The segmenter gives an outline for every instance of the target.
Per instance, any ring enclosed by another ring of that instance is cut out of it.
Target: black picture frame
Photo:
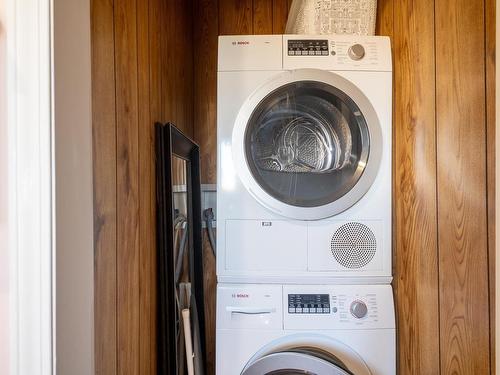
[[[202,229],[201,206],[200,156],[199,146],[185,135],[171,123],[155,123],[156,186],[157,249],[157,374],[178,374],[177,352],[185,348],[177,348],[176,336],[178,327],[176,322],[180,322],[182,318],[178,316],[175,297],[174,264],[174,195],[173,188],[172,163],[174,156],[186,160],[187,174],[187,188],[188,230],[189,274],[191,285],[191,320],[192,330],[194,334],[193,349],[201,364],[197,369],[197,375],[202,375],[206,365],[203,274]]]

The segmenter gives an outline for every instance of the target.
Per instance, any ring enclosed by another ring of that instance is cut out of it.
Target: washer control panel
[[[323,329],[327,327],[334,329],[361,329],[394,328],[394,319],[392,289],[390,285],[335,285],[331,286],[317,285],[305,285],[299,286],[283,285],[283,294],[284,329]]]
[[[328,294],[288,294],[288,313],[293,314],[326,314],[330,313],[330,299]]]
[[[264,284],[226,284],[220,283],[217,287],[217,329],[276,330],[323,330],[390,329],[395,328],[394,308],[392,290],[391,285],[294,285]]]

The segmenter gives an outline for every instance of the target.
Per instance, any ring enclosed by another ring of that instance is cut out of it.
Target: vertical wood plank
[[[119,219],[117,225],[117,339],[118,347],[118,374],[139,374],[139,224],[138,219],[139,215],[138,150],[138,86],[137,9],[135,0],[115,0],[115,21],[116,95],[117,127],[117,215]]]
[[[156,261],[154,206],[154,181],[153,166],[154,160],[153,137],[153,122],[151,118],[151,111],[150,104],[153,100],[150,84],[151,68],[150,55],[150,37],[154,34],[150,32],[150,0],[137,1],[138,85],[138,116],[139,178],[139,263],[139,333],[139,374],[156,374]]]
[[[289,9],[289,5],[287,0],[273,0],[273,15],[272,34],[284,34],[288,16]]]
[[[150,116],[148,125],[141,124],[141,128],[146,125],[147,135],[140,136],[141,142],[140,148],[141,152],[141,158],[148,158],[150,173],[148,183],[150,203],[145,199],[141,200],[141,206],[149,204],[149,217],[144,210],[141,219],[141,233],[147,231],[148,222],[152,224],[149,228],[150,240],[142,245],[144,252],[141,248],[141,283],[149,283],[150,289],[143,288],[145,296],[148,292],[151,299],[148,311],[141,311],[141,317],[147,316],[148,322],[141,323],[141,331],[143,326],[147,326],[151,335],[150,342],[154,343],[153,347],[149,346],[152,351],[148,354],[145,348],[141,355],[141,371],[147,371],[151,374],[156,374],[157,368],[156,336],[158,319],[157,314],[157,278],[156,216],[155,151],[154,131],[153,127],[155,122],[165,122],[162,107],[163,96],[162,91],[162,60],[161,35],[162,25],[161,0],[149,0],[148,18],[149,88],[149,106]],[[146,150],[149,141],[149,156]],[[150,364],[142,364],[149,359]],[[144,187],[140,186],[141,191],[144,191]],[[149,244],[149,249],[145,249]]]
[[[219,35],[230,35],[235,34],[245,35],[252,34],[253,30],[252,0],[241,0],[237,1],[231,0],[219,0]]]
[[[201,158],[201,182],[214,184],[216,180],[216,101],[217,71],[218,21],[218,0],[200,0],[193,9],[194,19],[197,25],[194,29],[193,40],[194,47],[197,52],[194,69],[194,138],[200,146]]]
[[[269,0],[253,0],[253,34],[273,34],[273,2]]]
[[[489,283],[490,323],[490,367],[492,372],[496,369],[495,351],[495,339],[496,335],[495,330],[496,325],[495,318],[495,271],[496,257],[495,253],[496,249],[495,244],[495,206],[496,202],[495,193],[495,154],[496,150],[495,143],[496,134],[495,125],[495,102],[496,94],[495,90],[496,76],[495,70],[496,58],[496,4],[495,0],[486,0],[485,6],[486,42],[486,116],[487,125],[486,127],[487,149],[487,184],[488,214],[488,241]]]
[[[490,373],[489,360],[489,320],[487,242],[485,100],[484,2],[436,0],[436,65],[438,177],[438,220],[439,232],[441,373],[446,374],[486,374]]]
[[[162,90],[163,86],[162,81],[162,60],[163,56],[162,39],[162,9],[161,4],[164,0],[149,0],[149,51],[150,73],[150,106],[151,120],[153,123],[157,121],[162,123],[166,121],[163,113],[162,106],[163,99]],[[154,177],[151,184],[155,185]],[[154,159],[154,154],[152,156]]]
[[[161,112],[161,116],[164,120],[164,122],[173,122],[172,113],[170,102],[172,87],[171,83],[169,80],[172,76],[169,71],[173,65],[174,57],[173,49],[171,43],[171,36],[169,30],[169,28],[173,25],[169,24],[170,19],[168,14],[169,8],[174,0],[159,0],[159,36],[160,70]]]
[[[95,321],[95,374],[117,374],[116,299],[116,188],[116,145],[114,41],[113,1],[95,0],[91,2],[92,62],[92,98],[93,164],[94,214],[95,293],[94,311]]]
[[[376,31],[376,35],[389,36],[393,38],[394,36],[393,32],[394,30],[394,0],[377,0],[377,8]],[[391,39],[392,45],[395,40]],[[391,46],[394,47],[394,45]]]
[[[185,48],[186,44],[192,46],[193,42],[193,0],[186,1],[184,0],[178,0],[178,9],[183,9],[183,19],[182,26],[184,31],[185,39],[178,44],[178,48],[185,51],[178,61],[176,65],[181,72],[179,76],[183,83],[184,89],[184,99],[176,104],[181,107],[183,112],[185,132],[192,138],[194,137],[194,116],[193,112],[194,100],[194,60],[196,56],[192,48]]]
[[[194,139],[200,146],[201,170],[201,182],[214,184],[216,180],[216,129],[217,65],[218,9],[219,5],[217,0],[199,0],[193,10],[194,27],[193,32],[193,44],[197,53],[194,63],[194,90],[193,94],[194,104]],[[215,345],[216,283],[215,260],[211,251],[206,232],[203,236],[204,290],[206,302],[204,308],[206,324],[207,375],[215,375]]]
[[[181,130],[190,137],[194,137],[193,112],[193,64],[194,56],[192,48],[186,48],[186,46],[191,46],[193,42],[192,17],[193,12],[192,10],[193,0],[176,0],[173,16],[177,18],[177,30],[181,30],[181,38],[175,33],[169,32],[175,39],[174,49],[181,52],[175,58],[173,69],[176,73],[175,86],[180,88],[180,95],[176,90],[173,94],[173,99],[179,119],[177,121],[180,125]]]
[[[192,136],[193,132],[192,116],[193,108],[193,49],[188,46],[192,45],[192,0],[165,0],[163,5],[164,11],[164,17],[162,18],[164,39],[162,43],[163,54],[162,66],[163,70],[162,77],[162,85],[164,114],[167,121],[174,123],[177,127],[187,135]]]
[[[439,316],[438,271],[436,174],[436,151],[434,47],[434,8],[432,0],[420,1],[403,0],[394,2],[394,89],[395,93],[394,110],[395,218],[395,275],[394,282],[398,322],[399,374],[439,374]],[[379,3],[379,12],[390,12],[383,3]],[[389,26],[382,20],[380,27],[386,31]]]

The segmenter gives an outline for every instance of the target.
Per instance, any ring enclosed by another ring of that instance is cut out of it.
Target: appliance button
[[[348,49],[348,53],[349,57],[353,60],[361,60],[365,55],[365,51],[364,47],[360,44],[354,44]]]
[[[366,305],[363,301],[357,300],[352,302],[350,307],[350,311],[353,316],[358,319],[364,318],[367,314],[368,310]]]

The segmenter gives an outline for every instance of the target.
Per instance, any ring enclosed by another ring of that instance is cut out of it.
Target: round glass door
[[[245,156],[251,172],[257,182],[269,195],[286,204],[301,207],[314,207],[326,205],[337,200],[348,192],[359,180],[363,173],[369,157],[370,139],[367,123],[360,109],[354,101],[342,91],[325,83],[313,81],[301,81],[287,84],[273,91],[262,100],[255,109],[248,122],[245,134]]]
[[[358,87],[350,81],[335,73],[312,69],[300,69],[282,73],[258,88],[245,102],[238,113],[233,131],[232,146],[234,161],[238,175],[247,189],[261,204],[283,216],[304,220],[320,219],[340,213],[353,205],[368,191],[376,177],[382,155],[382,132],[376,112],[368,99]]]
[[[353,375],[339,359],[331,354],[315,348],[298,348],[268,354],[256,360],[250,364],[243,370],[242,375],[327,375]]]

